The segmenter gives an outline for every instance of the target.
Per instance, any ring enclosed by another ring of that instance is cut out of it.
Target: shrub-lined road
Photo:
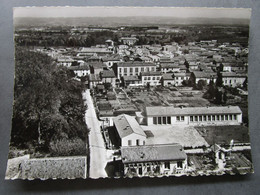
[[[94,178],[107,177],[107,175],[105,169],[107,162],[106,158],[107,152],[103,138],[100,130],[101,123],[97,118],[93,101],[88,88],[83,94],[83,98],[84,98],[88,108],[87,109],[85,115],[85,120],[88,127],[90,131],[89,136],[90,161],[89,172],[89,176],[90,178]]]

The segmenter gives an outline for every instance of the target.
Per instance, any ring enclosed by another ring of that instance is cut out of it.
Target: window
[[[147,172],[150,172],[151,170],[151,168],[148,164],[147,168]]]
[[[127,68],[124,68],[124,72],[126,73],[127,72]]]
[[[119,73],[123,72],[122,71],[121,67],[120,69],[119,67]]]
[[[218,114],[216,117],[217,122],[218,121],[220,120],[220,116]]]
[[[171,117],[167,117],[167,124],[171,124]]]
[[[131,146],[132,145],[132,141],[130,140],[128,140],[128,146]]]
[[[143,141],[143,145],[145,145],[145,141]]]
[[[161,117],[158,117],[158,124],[162,124]]]
[[[141,71],[142,72],[144,72],[144,68],[142,66]]]
[[[153,117],[153,124],[157,124],[157,117]]]
[[[139,175],[142,175],[142,167],[139,167]]]
[[[180,121],[180,116],[177,116],[176,119],[178,121]]]
[[[195,121],[198,121],[198,116],[195,116]]]
[[[208,115],[208,121],[211,121],[211,115]]]
[[[229,120],[233,120],[233,118],[231,114],[229,116]]]
[[[205,114],[203,117],[204,122],[205,121],[207,121],[207,118]]]
[[[151,77],[148,77],[148,80],[151,80]]]
[[[157,80],[160,80],[160,77],[157,77]]]
[[[163,117],[163,124],[166,124],[166,117]]]
[[[228,115],[225,115],[225,120],[228,120]]]
[[[199,121],[202,121],[202,116],[199,116]]]
[[[153,80],[155,80],[155,77],[152,77]]]
[[[138,68],[135,68],[135,72],[138,72]]]
[[[183,168],[182,162],[180,161],[177,162],[177,167],[179,168]]]
[[[237,115],[233,115],[235,121],[236,119],[237,121]]]
[[[170,162],[165,162],[164,165],[165,169],[170,169]]]
[[[215,115],[212,115],[212,121],[215,121]]]
[[[144,80],[147,80],[147,77],[144,77]]]
[[[133,68],[130,68],[130,72],[133,72]]]
[[[139,146],[139,139],[136,140],[136,145]]]
[[[190,121],[193,122],[193,116],[190,116]]]
[[[181,121],[184,121],[184,116],[181,116]]]

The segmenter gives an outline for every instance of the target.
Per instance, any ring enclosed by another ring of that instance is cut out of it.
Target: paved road
[[[105,172],[105,167],[107,163],[107,152],[102,135],[100,131],[101,122],[97,119],[94,104],[93,106],[93,101],[89,91],[88,89],[83,93],[83,97],[88,107],[85,114],[85,120],[87,125],[90,130],[89,136],[90,152],[90,165],[89,176],[90,178],[94,178],[107,177],[106,170]]]

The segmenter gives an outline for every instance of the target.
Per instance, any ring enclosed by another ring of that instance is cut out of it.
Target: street
[[[85,99],[85,103],[87,104],[87,109],[85,115],[85,121],[90,131],[89,136],[89,140],[90,160],[90,164],[89,177],[92,178],[108,177],[105,170],[105,167],[107,163],[107,150],[106,150],[104,141],[101,133],[100,130],[101,123],[97,118],[93,101],[88,88],[83,94],[83,98]]]

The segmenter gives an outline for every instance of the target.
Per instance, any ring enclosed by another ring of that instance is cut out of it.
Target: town
[[[73,80],[84,83],[83,98],[87,107],[84,119],[89,131],[89,177],[93,178],[106,177],[178,176],[185,175],[203,175],[244,174],[252,172],[252,163],[248,124],[247,84],[248,56],[248,26],[194,25],[167,25],[125,26],[121,25],[109,27],[96,26],[56,27],[43,27],[17,28],[15,32],[15,43],[20,47],[29,48],[30,51],[48,55],[56,62],[57,66],[64,67],[74,73]]]

